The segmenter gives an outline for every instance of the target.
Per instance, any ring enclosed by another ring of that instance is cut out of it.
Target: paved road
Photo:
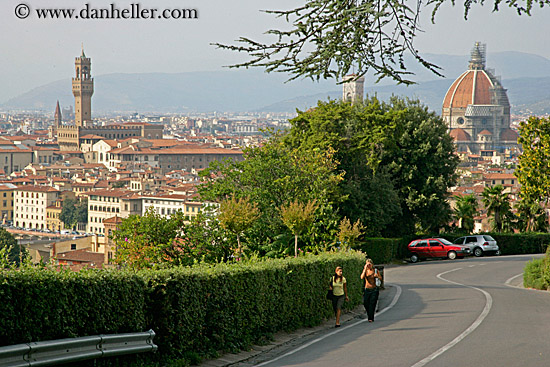
[[[343,326],[305,340],[299,346],[295,345],[274,355],[263,355],[250,363],[259,366],[367,366],[401,367],[516,366],[526,367],[550,366],[550,293],[525,289],[513,285],[521,283],[521,274],[526,263],[534,255],[486,257],[451,261],[428,261],[385,270],[385,281],[392,285],[394,304],[382,310],[373,323],[356,319]]]

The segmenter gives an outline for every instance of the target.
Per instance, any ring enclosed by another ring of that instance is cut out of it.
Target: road
[[[278,355],[260,356],[250,363],[257,366],[339,366],[428,367],[515,366],[527,367],[550,366],[550,292],[536,291],[513,286],[520,283],[524,266],[535,255],[508,256],[429,261],[386,269],[385,280],[394,290],[392,297],[393,304],[380,310],[373,324],[363,319],[355,319],[340,328],[303,340],[299,346],[295,345],[286,350],[279,350]]]

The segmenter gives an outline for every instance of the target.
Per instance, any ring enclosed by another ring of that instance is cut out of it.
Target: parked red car
[[[467,247],[454,244],[443,238],[429,238],[427,239],[417,239],[408,244],[408,248],[410,261],[414,263],[419,261],[420,259],[429,258],[447,258],[451,260],[458,258],[462,258],[465,256],[471,255],[471,250]]]

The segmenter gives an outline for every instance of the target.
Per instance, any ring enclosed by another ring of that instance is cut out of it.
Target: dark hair
[[[344,270],[343,269],[341,266],[337,266],[335,270],[334,281],[338,281],[336,280],[344,278],[343,277],[343,275],[341,276],[337,274],[337,270],[340,269]]]

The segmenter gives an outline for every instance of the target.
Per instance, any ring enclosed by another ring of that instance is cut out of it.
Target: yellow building
[[[53,232],[60,231],[65,229],[63,221],[60,220],[60,216],[62,211],[62,200],[56,200],[54,204],[47,207],[46,210],[46,221],[47,229]]]
[[[9,221],[12,221],[13,217],[13,205],[14,191],[18,186],[11,184],[0,184],[0,215],[1,213],[0,223],[5,224]]]

